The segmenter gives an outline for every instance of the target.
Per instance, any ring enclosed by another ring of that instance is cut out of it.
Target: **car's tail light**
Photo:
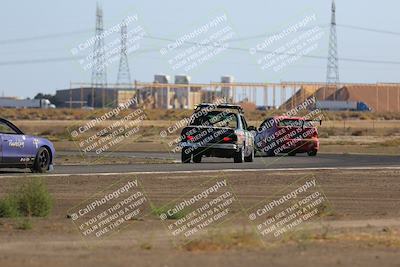
[[[238,136],[235,134],[231,134],[228,136],[223,137],[221,141],[225,143],[234,143],[238,140]]]
[[[318,138],[318,132],[315,130],[312,135],[313,138]]]
[[[189,141],[193,141],[194,137],[195,136],[188,136],[185,138]]]

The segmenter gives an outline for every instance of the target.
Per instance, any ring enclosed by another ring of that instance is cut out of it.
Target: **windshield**
[[[212,111],[205,114],[203,114],[197,117],[197,116],[192,119],[192,121],[191,125],[196,126],[203,126],[222,127],[226,127],[234,129],[236,129],[238,125],[237,116],[235,113],[219,111]]]

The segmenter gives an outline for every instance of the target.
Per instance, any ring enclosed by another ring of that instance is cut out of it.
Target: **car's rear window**
[[[236,129],[238,125],[237,116],[235,113],[219,111],[211,111],[206,114],[205,114],[198,116],[193,115],[192,120],[190,124],[194,126],[203,126],[222,127],[226,127],[234,129]]]
[[[312,123],[309,121],[300,120],[294,119],[285,119],[280,121],[279,120],[278,126],[283,127],[313,127]],[[303,124],[304,122],[304,126]]]

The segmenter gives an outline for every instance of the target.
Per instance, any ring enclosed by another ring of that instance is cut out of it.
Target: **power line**
[[[0,66],[18,65],[31,64],[48,63],[52,62],[73,61],[81,59],[84,59],[84,57],[60,57],[56,58],[36,59],[24,60],[6,61],[0,62]],[[400,65],[400,61],[387,61],[377,60],[359,59],[342,57],[338,60],[345,62],[364,63],[373,64],[394,65]],[[327,58],[326,56],[310,55],[304,55],[304,57],[315,59],[326,60]],[[152,52],[156,52],[160,49],[149,49],[145,51],[140,51],[143,53]],[[234,48],[234,50],[240,51],[244,51],[248,52],[248,49],[240,48]],[[281,54],[294,56],[299,54],[279,53]],[[139,53],[139,51],[135,53]]]
[[[266,33],[249,36],[238,38],[230,39],[227,43],[239,41],[244,41],[254,39],[264,38],[271,37],[278,34],[282,32],[283,31],[278,31],[276,32],[268,32]],[[316,25],[308,27],[305,27],[297,30],[296,32],[300,32],[305,31],[312,29],[316,27],[324,28],[329,27],[329,24],[319,24],[321,25]]]
[[[82,59],[83,57],[82,58],[72,57],[57,57],[59,58],[55,58],[37,59],[24,60],[6,61],[0,62],[0,66],[17,65],[32,64],[47,63],[54,62],[73,61],[78,59]]]
[[[400,61],[393,61],[371,60],[365,59],[347,58],[337,58],[341,61],[345,61],[362,63],[381,64],[399,65]],[[300,55],[300,54],[292,53],[280,53],[272,51],[264,51],[256,50],[256,53],[264,54],[269,55],[267,54],[285,55],[292,56],[296,56]],[[220,47],[223,45],[216,45],[212,43],[200,43],[196,42],[184,41],[184,43],[191,45],[205,46]],[[175,40],[162,37],[159,37],[147,35],[143,37],[146,38],[165,41],[174,42]],[[325,56],[309,55],[305,55],[301,54],[301,55],[302,57],[315,59],[320,59],[325,60],[328,58]],[[249,52],[249,48],[233,47],[226,47],[227,50],[232,50],[245,52]],[[183,47],[179,47],[180,50]]]
[[[387,34],[396,36],[400,36],[400,32],[396,32],[384,30],[375,29],[362,27],[352,25],[338,24],[337,25],[338,27],[347,28],[357,30],[372,32],[376,33]]]
[[[10,39],[6,40],[0,40],[0,45],[9,44],[21,43],[26,42],[35,41],[39,40],[56,38],[69,36],[70,35],[74,35],[79,34],[92,32],[94,30],[90,29],[91,30],[87,29],[85,30],[75,31],[59,33],[42,35],[27,37]]]
[[[93,29],[83,29],[78,31],[72,31],[60,33],[49,34],[27,37],[16,38],[12,39],[0,40],[0,45],[7,44],[13,44],[17,43],[24,42],[36,41],[46,39],[50,39],[69,36],[78,34],[89,33],[93,31]],[[398,32],[376,29],[363,27],[352,25],[341,24],[337,24],[338,27],[372,32],[392,35],[399,36],[400,32]],[[231,39],[230,42],[242,41],[261,38],[279,33],[280,32],[271,33],[267,33],[257,34],[255,35]],[[327,24],[314,25],[323,28],[330,26]],[[307,28],[301,29],[302,31],[307,30],[312,28],[311,26]]]
[[[33,64],[46,63],[55,62],[72,61],[76,61],[82,59],[86,59],[84,58],[86,57],[83,56],[79,57],[66,57],[46,58],[34,59],[22,60],[6,61],[0,62],[0,66],[16,65]],[[151,52],[157,52],[160,50],[158,49],[147,49],[146,50],[136,51],[133,53],[138,54],[139,54]]]
[[[8,61],[0,62],[0,66],[8,65],[31,64],[51,62],[66,61],[70,61],[76,59],[81,59],[76,57],[64,57],[62,58],[56,58],[38,59],[26,60]],[[400,61],[395,61],[373,60],[365,59],[349,58],[343,57],[338,59],[341,60],[339,61],[360,63],[379,64],[396,65],[400,65]],[[213,43],[202,43],[196,42],[184,41],[182,45],[176,49],[183,49],[183,45],[193,45],[209,47],[220,47],[223,45],[217,45]],[[268,55],[271,54],[292,56],[296,56],[300,55],[295,53],[280,53],[272,51],[264,51],[256,50],[256,54],[264,54]],[[156,40],[170,42],[174,42],[177,40],[168,38],[148,35],[143,36],[143,38]],[[301,57],[314,59],[327,60],[327,56],[309,55],[302,55],[301,53]],[[248,53],[250,49],[239,47],[226,47],[227,50],[237,51],[244,52]],[[151,49],[143,52],[148,52],[154,51]],[[155,51],[159,51],[159,49],[153,49]]]

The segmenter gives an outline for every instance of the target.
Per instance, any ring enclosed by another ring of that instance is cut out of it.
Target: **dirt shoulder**
[[[54,198],[54,210],[48,218],[33,218],[33,230],[17,230],[14,219],[0,219],[0,266],[116,266],[197,266],[201,265],[218,266],[265,266],[266,261],[274,266],[313,266],[317,262],[323,266],[395,266],[400,260],[399,224],[400,220],[400,186],[398,182],[400,171],[317,171],[312,174],[317,180],[332,207],[332,211],[326,216],[302,225],[293,235],[289,235],[285,239],[268,243],[260,242],[260,237],[254,230],[246,216],[242,216],[243,208],[248,208],[281,190],[301,178],[311,174],[307,172],[230,173],[221,175],[195,174],[141,175],[137,177],[153,205],[160,207],[193,190],[211,179],[226,179],[241,205],[234,206],[232,211],[236,216],[216,232],[207,232],[188,243],[171,237],[163,222],[148,209],[143,218],[126,222],[128,226],[105,240],[97,241],[83,239],[70,218],[66,217],[70,209],[122,178],[130,179],[134,177],[85,176],[50,177],[44,178]],[[27,177],[1,178],[0,196],[3,196]]]

